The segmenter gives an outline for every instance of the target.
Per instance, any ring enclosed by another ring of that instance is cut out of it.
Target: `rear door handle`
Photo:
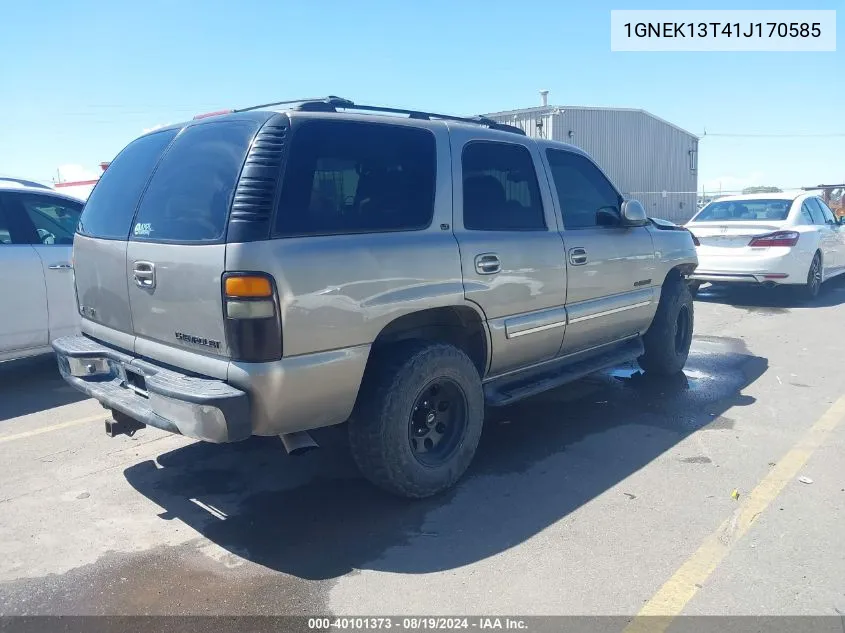
[[[69,263],[60,263],[56,264],[48,265],[48,269],[53,270],[72,270],[73,266]]]
[[[477,273],[481,275],[486,275],[495,274],[501,271],[501,263],[497,255],[493,253],[488,253],[484,254],[480,254],[475,257],[475,268]]]
[[[152,262],[136,261],[133,268],[133,277],[137,286],[147,289],[151,289],[155,287],[155,266]]]
[[[581,247],[577,247],[569,250],[569,263],[575,266],[583,265],[587,263],[588,259],[586,249]]]

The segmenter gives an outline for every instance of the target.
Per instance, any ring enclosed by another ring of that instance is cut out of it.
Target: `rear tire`
[[[819,294],[821,289],[823,272],[821,254],[816,252],[812,261],[807,275],[807,279],[805,284],[797,287],[800,298],[807,300],[814,300]]]
[[[693,300],[686,282],[680,278],[665,281],[662,289],[660,301],[653,321],[643,338],[645,352],[638,360],[640,366],[648,374],[660,376],[671,376],[681,372],[687,360],[692,339],[694,322]]]
[[[434,495],[453,486],[466,471],[476,451],[484,421],[484,400],[479,373],[467,354],[452,345],[436,343],[413,342],[393,346],[382,351],[373,359],[362,384],[357,405],[349,424],[350,445],[353,458],[364,476],[374,484],[394,494],[409,498],[422,498]]]

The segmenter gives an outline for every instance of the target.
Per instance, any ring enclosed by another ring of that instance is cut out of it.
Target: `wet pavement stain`
[[[361,479],[349,455],[343,425],[315,433],[322,450],[294,458],[285,455],[276,438],[257,438],[233,445],[191,444],[127,468],[123,474],[133,488],[164,509],[161,520],[180,519],[202,537],[195,543],[123,556],[110,555],[94,564],[65,574],[0,586],[0,613],[18,612],[24,608],[15,598],[28,595],[27,612],[69,612],[80,608],[112,613],[179,612],[277,613],[292,604],[304,612],[326,612],[325,595],[337,578],[363,569],[403,573],[427,573],[457,568],[493,556],[525,541],[629,477],[696,431],[713,428],[727,408],[755,402],[741,392],[767,370],[767,359],[751,354],[742,340],[713,337],[696,337],[685,373],[670,379],[649,378],[631,364],[598,374],[512,406],[489,411],[477,455],[465,478],[447,494],[420,501],[398,500]],[[210,543],[242,564],[231,569],[199,551]]]
[[[0,612],[4,615],[111,615],[118,614],[161,615],[292,615],[325,614],[327,610],[324,598],[328,586],[300,583],[297,579],[252,565],[234,569],[227,569],[201,552],[205,540],[199,539],[182,547],[160,547],[147,552],[127,555],[108,554],[98,562],[61,574],[38,579],[29,579],[3,584],[0,593]]]

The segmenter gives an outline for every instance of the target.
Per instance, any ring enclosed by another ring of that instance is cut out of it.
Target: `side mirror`
[[[633,227],[645,226],[649,222],[644,208],[639,201],[631,199],[623,202],[621,208],[622,222],[622,226]]]

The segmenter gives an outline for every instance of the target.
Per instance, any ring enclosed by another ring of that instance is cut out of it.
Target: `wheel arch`
[[[661,287],[665,287],[669,283],[680,280],[693,273],[696,267],[696,264],[690,263],[682,263],[674,266],[668,270],[661,284]]]
[[[418,340],[451,344],[460,349],[469,356],[481,376],[485,375],[490,360],[490,340],[486,322],[477,309],[468,305],[451,305],[420,310],[400,316],[385,325],[374,340],[368,361],[368,366],[383,348],[405,341]]]

